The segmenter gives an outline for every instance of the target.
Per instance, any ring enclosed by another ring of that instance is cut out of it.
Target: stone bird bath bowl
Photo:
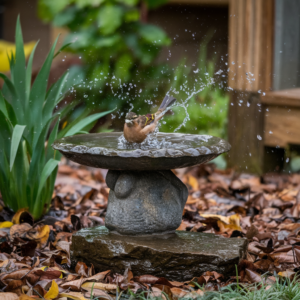
[[[111,231],[115,231],[121,234],[130,235],[140,235],[173,232],[178,228],[181,222],[182,212],[188,196],[187,188],[174,174],[171,169],[187,167],[202,164],[231,149],[229,143],[219,138],[206,135],[199,135],[168,133],[157,133],[157,145],[167,145],[167,148],[156,148],[161,146],[121,145],[119,139],[123,133],[116,132],[114,133],[86,134],[67,137],[56,141],[53,145],[54,149],[58,150],[65,156],[75,162],[92,167],[110,169],[105,180],[110,190],[105,225]]]
[[[77,261],[92,263],[97,271],[104,271],[109,269],[119,273],[130,267],[135,275],[151,274],[160,277],[167,277],[172,280],[189,280],[195,276],[199,276],[205,271],[215,271],[225,274],[233,274],[235,266],[244,255],[247,243],[245,239],[232,238],[227,239],[207,233],[176,231],[181,223],[183,210],[188,196],[188,189],[174,174],[170,169],[187,167],[202,164],[231,149],[229,143],[219,138],[206,135],[197,135],[169,133],[158,133],[156,143],[134,145],[120,142],[121,132],[114,133],[86,134],[67,137],[54,142],[53,148],[58,150],[70,160],[88,166],[109,169],[106,178],[106,183],[110,189],[104,227],[88,228],[82,229],[72,236],[71,256],[72,266],[76,265]]]

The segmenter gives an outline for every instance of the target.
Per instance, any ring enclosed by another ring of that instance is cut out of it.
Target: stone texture
[[[216,271],[225,275],[235,275],[235,266],[245,254],[247,243],[246,239],[236,238],[224,238],[211,234],[192,232],[176,231],[176,233],[170,234],[146,236],[125,236],[109,232],[105,227],[96,227],[81,230],[72,236],[71,256],[72,266],[74,267],[77,261],[83,261],[88,264],[93,264],[97,272],[107,270],[111,270],[121,273],[129,266],[135,276],[146,274],[150,274],[160,277],[165,277],[171,280],[184,281],[200,275],[206,271]]]
[[[139,144],[124,146],[119,139],[122,135],[122,132],[115,132],[111,133],[85,134],[66,137],[55,141],[52,147],[59,151],[71,160],[81,164],[93,167],[115,170],[167,170],[197,165],[205,163],[213,159],[222,153],[229,151],[231,147],[229,143],[222,139],[207,135],[180,134],[178,133],[157,133],[157,146],[152,144],[144,146]]]
[[[106,180],[108,187],[110,188],[107,211],[105,222],[106,227],[112,231],[116,231],[122,234],[129,235],[138,235],[170,232],[175,231],[181,224],[182,213],[188,196],[188,192],[187,188],[176,176],[172,171],[116,171],[110,170],[107,175]]]

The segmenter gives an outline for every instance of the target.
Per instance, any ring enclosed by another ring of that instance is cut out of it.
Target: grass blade
[[[12,135],[11,145],[10,158],[10,171],[12,170],[12,166],[13,167],[17,152],[22,136],[24,130],[26,126],[18,125],[17,124],[14,128]]]
[[[109,114],[115,110],[111,110],[109,111],[103,112],[91,115],[87,117],[79,122],[68,131],[65,136],[68,136],[73,135],[80,131],[85,127],[94,121],[95,121],[100,118],[108,114]]]

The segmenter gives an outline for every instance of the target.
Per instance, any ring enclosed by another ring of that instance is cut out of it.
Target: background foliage
[[[141,7],[142,3],[138,0],[58,0],[54,1],[39,0],[39,15],[45,22],[51,22],[55,26],[68,28],[70,32],[64,43],[74,42],[67,49],[80,55],[86,64],[85,75],[86,80],[81,87],[77,87],[77,91],[82,90],[86,102],[93,109],[111,109],[117,106],[121,109],[128,109],[130,100],[135,99],[135,103],[140,102],[142,97],[138,97],[138,91],[142,88],[144,97],[146,92],[152,95],[158,84],[150,82],[160,74],[163,66],[153,63],[158,54],[163,46],[170,45],[170,40],[162,29],[154,25],[141,22]],[[127,90],[121,98],[112,93],[112,89],[120,89],[129,83],[136,84],[136,89]],[[157,7],[167,0],[148,0],[143,3],[150,9]],[[100,97],[106,101],[100,101]]]
[[[25,59],[24,46],[20,22],[18,18],[16,29],[16,48],[15,53],[8,54],[10,66],[10,78],[0,72],[0,77],[5,82],[0,94],[0,190],[5,205],[16,211],[22,208],[28,209],[35,219],[39,218],[49,209],[52,197],[58,164],[61,156],[58,152],[53,150],[51,146],[56,138],[75,134],[79,132],[86,126],[106,114],[105,112],[92,115],[86,118],[81,117],[73,124],[69,124],[60,132],[59,127],[60,119],[68,112],[69,106],[59,109],[55,109],[72,86],[77,83],[78,75],[72,78],[72,74],[66,73],[52,86],[48,89],[48,79],[57,40],[57,38],[32,85],[32,66],[36,45],[31,53],[27,65]]]
[[[180,125],[187,116],[186,111],[189,116],[186,120],[185,125],[180,128],[178,132],[203,133],[226,137],[227,106],[228,98],[222,86],[211,83],[211,78],[215,77],[215,60],[208,61],[206,51],[208,43],[213,33],[209,30],[206,38],[201,45],[197,65],[192,67],[182,60],[176,69],[169,65],[156,63],[155,59],[163,47],[170,45],[170,40],[164,31],[156,26],[140,22],[142,5],[146,5],[150,9],[155,8],[167,2],[166,0],[146,1],[142,2],[138,0],[67,0],[59,1],[39,0],[39,14],[44,21],[50,22],[55,26],[67,27],[70,31],[64,43],[75,42],[67,49],[83,57],[86,66],[84,76],[86,80],[76,87],[77,93],[86,105],[73,113],[73,119],[84,111],[103,110],[117,108],[117,117],[114,121],[114,129],[122,129],[124,113],[132,109],[140,114],[155,110],[160,101],[168,91],[174,91],[181,107],[174,108],[175,114],[164,119],[167,123],[160,126],[162,131],[171,132]],[[190,98],[191,93],[196,90],[200,91]],[[187,111],[182,107],[187,106]],[[196,67],[198,72],[194,73]],[[189,97],[188,101],[184,102]]]

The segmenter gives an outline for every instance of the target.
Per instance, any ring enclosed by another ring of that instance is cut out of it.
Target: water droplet
[[[259,135],[257,135],[257,138],[258,140],[262,140],[262,137]]]

